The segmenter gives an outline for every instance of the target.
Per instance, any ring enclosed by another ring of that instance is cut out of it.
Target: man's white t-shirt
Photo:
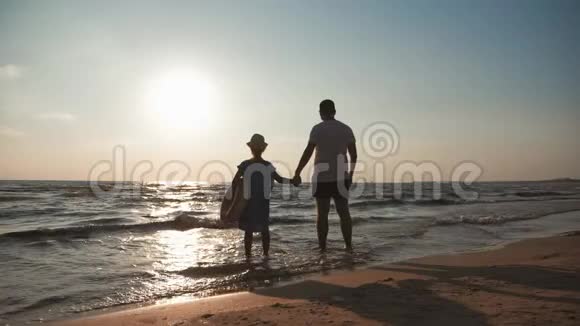
[[[314,126],[310,134],[309,143],[316,145],[314,175],[313,173],[312,182],[331,182],[344,180],[348,170],[347,149],[348,145],[355,143],[355,137],[350,127],[343,123],[337,120],[326,120]]]

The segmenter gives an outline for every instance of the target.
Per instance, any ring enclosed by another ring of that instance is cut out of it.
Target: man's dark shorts
[[[344,180],[329,182],[321,182],[313,183],[313,190],[312,188],[313,197],[318,198],[341,198],[348,199],[348,190],[350,187],[350,180]],[[339,182],[341,183],[339,186]]]

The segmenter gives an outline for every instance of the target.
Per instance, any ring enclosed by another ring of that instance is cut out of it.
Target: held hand
[[[352,177],[347,177],[345,180],[345,186],[347,190],[350,190],[350,188],[352,184]]]
[[[345,180],[345,185],[347,189],[348,190],[349,190],[353,182],[353,172],[349,172]]]
[[[292,185],[295,185],[293,186],[297,187],[301,184],[302,180],[301,182],[301,177],[299,175],[295,175],[291,180]]]

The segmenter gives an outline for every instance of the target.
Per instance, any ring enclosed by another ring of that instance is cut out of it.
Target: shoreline
[[[298,281],[292,281],[272,287],[176,302],[172,302],[136,307],[124,307],[119,310],[98,313],[73,319],[50,321],[51,325],[184,325],[213,324],[217,325],[276,324],[340,323],[344,321],[366,324],[466,324],[543,323],[576,324],[580,318],[580,230],[551,237],[521,240],[485,250],[470,251],[458,254],[428,256],[395,263],[369,266],[351,271],[334,271],[327,275],[310,276]]]

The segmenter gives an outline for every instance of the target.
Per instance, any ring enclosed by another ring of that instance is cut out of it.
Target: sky
[[[148,161],[154,169],[145,179],[166,178],[168,164],[180,162],[191,169],[183,176],[190,180],[209,179],[208,170],[234,167],[250,155],[245,144],[254,132],[263,134],[269,145],[264,157],[274,162],[281,174],[289,175],[296,167],[312,126],[319,122],[318,103],[327,98],[335,100],[338,119],[352,126],[366,170],[358,172],[362,179],[390,182],[400,162],[430,162],[438,166],[447,181],[457,165],[468,160],[482,168],[481,180],[532,180],[580,176],[580,2],[574,0],[402,1],[108,1],[0,1],[0,179],[85,180],[92,177],[91,168],[111,159],[115,145],[124,148],[126,172]],[[365,129],[377,122],[387,122],[397,131],[398,151],[384,158],[365,152]],[[370,171],[379,163],[387,169],[380,179]]]

